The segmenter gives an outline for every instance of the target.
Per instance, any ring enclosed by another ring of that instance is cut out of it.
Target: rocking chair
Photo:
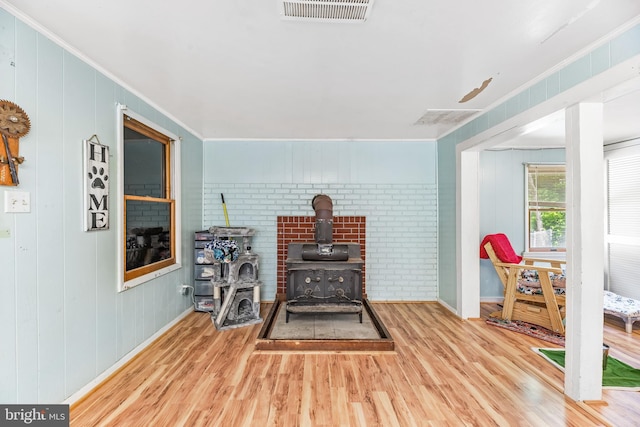
[[[566,302],[565,293],[565,280],[562,268],[566,261],[534,258],[524,258],[516,254],[506,235],[499,233],[485,236],[481,244],[480,251],[481,258],[490,259],[504,287],[504,300],[503,309],[490,314],[490,316],[509,321],[518,320],[538,325],[564,335],[565,331],[564,322]],[[545,266],[539,266],[542,262]]]

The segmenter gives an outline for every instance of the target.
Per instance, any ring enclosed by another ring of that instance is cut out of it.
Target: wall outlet
[[[186,295],[189,293],[189,289],[192,287],[188,285],[181,285],[178,290],[181,296],[182,295]]]

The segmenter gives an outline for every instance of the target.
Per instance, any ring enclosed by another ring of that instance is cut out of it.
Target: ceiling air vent
[[[482,110],[472,109],[466,110],[460,109],[456,110],[438,109],[429,109],[423,116],[414,123],[414,125],[456,125],[461,123],[476,114]]]
[[[281,0],[281,12],[283,19],[289,20],[304,21],[341,22],[363,22],[368,18],[374,0]]]

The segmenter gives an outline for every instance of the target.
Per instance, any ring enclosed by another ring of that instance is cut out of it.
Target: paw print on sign
[[[96,188],[105,189],[105,182],[109,179],[105,172],[104,168],[100,168],[99,170],[93,165],[92,171],[88,173],[88,177],[91,182],[91,188]]]

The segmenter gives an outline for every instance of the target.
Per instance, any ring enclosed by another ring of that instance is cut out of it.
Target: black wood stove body
[[[299,242],[289,244],[286,263],[287,273],[287,288],[286,319],[288,323],[290,313],[357,313],[362,323],[362,271],[363,263],[360,245],[356,243],[342,243],[334,244],[332,240],[333,229],[332,202],[328,196],[321,194],[314,197],[312,205],[316,213],[315,243]]]

